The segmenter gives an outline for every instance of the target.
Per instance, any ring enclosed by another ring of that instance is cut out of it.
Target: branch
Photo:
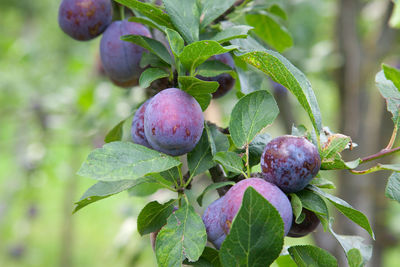
[[[398,127],[396,122],[394,129],[390,140],[389,143],[385,149],[388,150],[392,148],[396,139],[397,133],[398,131]]]
[[[400,151],[400,147],[395,147],[397,148],[389,149],[383,149],[379,152],[375,154],[365,157],[361,159],[361,163],[364,163],[370,161],[386,156],[393,154],[399,151]]]

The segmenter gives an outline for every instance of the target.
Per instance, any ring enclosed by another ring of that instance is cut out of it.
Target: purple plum
[[[214,98],[218,98],[223,96],[229,92],[234,86],[235,84],[235,79],[229,74],[225,73],[219,75],[215,77],[210,77],[196,76],[200,79],[206,81],[215,81],[219,83],[219,86],[217,90],[212,94]],[[215,55],[210,58],[210,60],[215,60],[220,61],[234,69],[235,65],[232,56],[228,53],[223,53],[225,54]]]
[[[146,108],[150,100],[151,99],[149,99],[139,107],[134,116],[132,123],[131,132],[132,138],[134,143],[138,144],[151,148],[151,147],[146,138],[144,131],[144,116]]]
[[[305,215],[304,221],[299,224],[296,223],[293,218],[293,223],[291,228],[288,234],[289,237],[294,237],[296,238],[305,236],[312,232],[316,229],[320,222],[320,221],[314,212],[307,210],[308,209],[303,209],[302,211]]]
[[[60,5],[58,19],[60,27],[63,31],[74,39],[82,41],[90,40],[98,36],[105,31],[112,21],[112,5],[110,0],[63,0]]]
[[[304,137],[286,135],[274,139],[267,144],[261,157],[261,166],[264,179],[276,185],[286,193],[296,192],[305,188],[311,180],[313,178],[317,175],[321,165],[321,159],[317,148]]]
[[[252,187],[270,202],[278,211],[283,220],[284,224],[284,232],[286,236],[289,231],[292,223],[293,212],[292,214],[292,208],[289,200],[285,194],[275,185],[264,180],[256,177],[243,180],[234,185],[226,194],[224,197],[225,198],[224,205],[222,205],[222,209],[221,213],[226,215],[223,226],[222,226],[225,232],[229,232],[230,226],[240,207],[242,203],[243,196],[245,191],[250,185]]]
[[[208,206],[202,218],[206,228],[208,240],[213,243],[216,248],[219,249],[223,241],[224,241],[230,230],[232,222],[240,208],[245,190],[250,186],[254,188],[259,193],[269,201],[278,211],[284,223],[284,234],[287,235],[291,227],[293,217],[292,208],[289,200],[285,194],[276,186],[258,177],[242,180],[232,187],[229,190],[225,195]]]
[[[144,129],[146,138],[153,149],[173,156],[177,156],[185,154],[193,150],[200,139],[204,126],[204,119],[201,107],[197,101],[191,96],[182,90],[175,88],[170,88],[162,91],[153,97],[146,108],[144,119]]]
[[[222,243],[225,239],[227,234],[224,231],[222,227],[223,223],[221,220],[223,216],[221,216],[222,205],[224,204],[224,197],[221,197],[209,205],[203,215],[202,219],[205,225],[208,239],[212,243],[213,243],[215,247],[219,249]]]
[[[104,33],[100,45],[100,55],[104,70],[112,81],[117,85],[123,87],[131,87],[137,85],[141,74],[143,70],[140,66],[142,55],[146,50],[138,45],[128,42],[120,40],[120,37],[126,35],[139,35],[147,37],[151,37],[151,33],[146,27],[141,24],[124,20],[125,21],[114,21],[107,29]]]

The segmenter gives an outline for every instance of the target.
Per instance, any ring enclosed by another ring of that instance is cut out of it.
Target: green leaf
[[[209,247],[205,247],[205,248],[201,257],[207,260],[211,263],[213,267],[221,267],[221,264],[219,258],[219,253],[218,251],[214,249]]]
[[[279,257],[275,262],[278,266],[279,267],[297,267],[297,266],[293,260],[290,256],[291,255],[283,255]]]
[[[224,73],[228,73],[232,76],[234,72],[231,67],[217,60],[207,60],[197,68],[196,73],[201,76],[206,77],[215,77],[219,75]]]
[[[329,217],[329,214],[328,209],[324,200],[317,194],[313,192],[306,189],[296,193],[302,203],[302,206],[307,209],[314,212],[314,213]]]
[[[387,170],[391,171],[400,172],[400,164],[378,164],[378,168],[381,170]]]
[[[211,82],[203,81],[197,78],[188,76],[180,76],[178,80],[182,90],[193,96],[205,94],[210,94],[215,92],[219,86],[218,82]]]
[[[169,216],[167,223],[161,230],[157,236],[156,243],[156,254],[158,265],[161,267],[168,267],[181,266],[184,259],[187,258],[190,262],[197,261],[200,257],[205,247],[207,240],[206,230],[201,217],[197,214],[192,206],[182,199],[183,205]]]
[[[186,41],[186,42],[191,43],[199,40],[199,36],[200,12],[196,0],[187,0],[183,1],[179,0],[163,0],[164,5],[167,12],[171,20],[175,27],[180,33]]]
[[[202,0],[200,1],[201,5],[201,16],[200,14],[201,22],[201,29],[203,29],[212,22],[220,16],[226,11],[234,4],[236,0],[226,0],[222,1],[208,0]]]
[[[151,84],[154,81],[162,78],[169,77],[169,73],[162,69],[156,68],[147,68],[141,75],[139,81],[140,86],[143,88],[148,88]]]
[[[267,92],[268,91],[257,91],[242,97],[232,110],[229,126],[232,139],[236,147],[240,148],[250,143],[257,134],[264,128],[273,122],[279,113],[278,107],[272,95]]]
[[[219,259],[219,255],[218,251],[210,247],[205,247],[203,253],[197,262],[190,262],[186,260],[184,262],[185,265],[193,266],[198,267],[221,267],[221,264]]]
[[[302,203],[300,199],[296,194],[292,193],[290,195],[290,199],[293,212],[293,213],[295,220],[296,223],[300,224],[302,222],[299,220],[301,213],[302,215],[302,210],[303,208]]]
[[[213,183],[206,187],[206,189],[199,195],[197,199],[196,199],[199,205],[202,206],[202,202],[205,194],[209,192],[210,191],[215,190],[222,187],[230,185],[235,185],[235,182],[231,181],[226,181],[228,182],[221,182]]]
[[[337,259],[325,250],[321,248],[309,245],[299,245],[297,246],[293,246],[288,249],[290,255],[299,267],[307,267],[311,266],[322,267],[334,267],[338,266]]]
[[[107,143],[110,143],[116,141],[121,141],[123,136],[123,126],[126,120],[127,119],[124,119],[115,126],[110,131],[106,136],[104,140],[106,144]]]
[[[262,134],[258,134],[249,145],[249,157],[250,165],[252,166],[256,165],[260,162],[262,154],[264,150],[266,145],[271,141],[271,137],[268,133],[264,133]]]
[[[385,77],[393,83],[398,90],[399,92],[400,90],[400,72],[398,69],[385,64],[383,64],[382,67]]]
[[[158,191],[159,189],[163,189],[165,187],[161,185],[156,183],[143,183],[139,185],[137,185],[127,190],[129,196],[132,197],[146,197],[151,195]]]
[[[146,205],[141,211],[138,216],[137,223],[137,227],[138,231],[142,236],[150,233],[155,232],[162,228],[167,222],[167,218],[170,216],[173,211],[176,204],[176,200],[171,200],[164,204],[161,204],[156,201],[151,202]]]
[[[200,105],[202,109],[202,111],[205,111],[209,105],[211,101],[212,97],[212,95],[210,94],[200,94],[198,95],[193,95],[193,96],[197,101]]]
[[[321,163],[321,170],[338,170],[349,169],[353,169],[357,168],[360,163],[361,163],[361,159],[357,159],[353,161],[349,162],[344,162],[340,154],[336,154],[335,153],[334,158],[326,159],[328,158],[323,159]]]
[[[235,68],[239,78],[240,84],[240,89],[241,93],[246,94],[248,94],[258,90],[262,90],[263,88],[262,86],[264,82],[265,84],[266,79],[265,75],[253,67],[252,66],[248,66],[247,67],[245,62],[244,64],[245,66],[241,66],[237,63],[244,61],[239,60],[235,61],[235,65],[236,64]],[[265,89],[267,88],[264,85]]]
[[[372,255],[372,245],[368,245],[364,244],[364,240],[363,238],[359,236],[341,235],[336,234],[333,230],[332,227],[333,218],[331,218],[331,220],[329,224],[329,230],[338,241],[344,250],[347,256],[349,262],[349,252],[353,249],[358,249],[361,254],[363,261],[364,264],[369,261]]]
[[[385,193],[386,197],[391,198],[389,199],[395,200],[400,203],[400,173],[396,172],[394,172],[389,178],[386,188]]]
[[[126,35],[121,37],[121,40],[131,42],[140,46],[146,49],[153,54],[158,56],[161,60],[170,65],[173,65],[172,59],[166,47],[160,42],[154,39],[139,35]]]
[[[400,105],[400,95],[399,88],[396,88],[395,84],[390,80],[387,77],[388,76],[389,77],[394,76],[389,73],[386,77],[383,70],[377,74],[376,78],[376,82],[377,86],[378,87],[381,94],[386,101],[387,106],[387,110],[391,113],[392,113],[392,119],[396,127],[400,127],[400,117],[399,113]],[[388,66],[384,67],[389,72],[388,68],[390,68]],[[398,81],[395,80],[396,84]]]
[[[306,189],[296,193],[299,199],[301,200],[303,208],[305,208],[317,214],[323,225],[327,227],[329,222],[329,212],[327,206],[325,202],[320,196],[313,192]]]
[[[101,181],[106,181],[133,180],[151,173],[155,173],[164,171],[181,164],[179,160],[159,152],[147,148],[143,146],[127,142],[113,142],[103,146],[103,148],[97,149],[91,152],[86,160],[78,172],[78,175],[87,177]]]
[[[220,259],[223,267],[240,266],[269,266],[279,255],[283,247],[284,229],[283,222],[277,210],[262,196],[254,188],[250,187],[246,189],[243,198],[242,205],[232,223],[229,235],[227,236],[220,249]]]
[[[354,248],[350,250],[346,253],[347,256],[349,267],[360,267],[364,266],[363,261],[363,259],[361,253],[358,249]]]
[[[215,92],[218,88],[219,87],[219,83],[217,82],[213,82],[203,81],[194,77],[186,76],[180,76],[178,79],[180,86],[180,88],[186,92],[194,97],[198,102],[203,110],[205,110],[208,106],[210,102],[212,97],[211,93]]]
[[[180,178],[179,169],[176,167],[174,167],[166,171],[159,173],[160,177],[166,180],[172,184],[176,184],[179,178]],[[151,175],[154,176],[154,175],[155,174]]]
[[[175,57],[178,57],[183,50],[184,46],[184,41],[177,31],[176,33],[176,31],[169,29],[166,30],[166,34],[168,41],[168,42]]]
[[[142,68],[146,68],[148,66],[156,67],[157,68],[169,68],[170,66],[154,54],[150,53],[143,53],[142,56],[140,63],[140,67]]]
[[[308,114],[318,137],[322,129],[322,126],[320,110],[315,96],[310,84],[305,75],[288,61],[288,60],[278,53],[268,50],[260,51],[248,52],[240,56],[241,59],[267,74],[271,79],[287,88],[297,99]]]
[[[74,211],[74,213],[86,206],[93,203],[123,191],[129,191],[137,187],[139,187],[145,184],[156,186],[159,188],[166,188],[171,190],[174,186],[174,182],[167,179],[157,174],[154,174],[142,177],[135,180],[124,180],[112,182],[99,182],[90,187],[84,194],[76,204]],[[169,172],[174,169],[172,169],[165,172]]]
[[[207,133],[206,131],[203,131],[202,136],[200,140],[196,146],[192,151],[188,153],[187,158],[190,175],[192,177],[196,176],[202,173],[215,166],[215,162],[213,161],[213,157],[209,143]]]
[[[367,217],[362,213],[359,211],[355,209],[349,204],[343,200],[327,193],[318,188],[314,186],[309,185],[307,188],[319,195],[327,199],[344,215],[357,224],[363,228],[370,234],[373,239],[375,238],[369,222]]]
[[[246,25],[236,25],[225,29],[218,33],[213,37],[210,39],[220,43],[224,43],[229,41],[233,39],[243,38],[247,38],[248,34],[249,31],[253,29],[254,28]]]
[[[228,138],[225,134],[221,133],[215,124],[211,124],[207,123],[205,125],[205,129],[207,132],[208,139],[210,146],[212,155],[214,156],[217,152],[223,152],[228,151],[228,150],[230,146]]]
[[[169,28],[174,29],[174,26],[173,26],[169,16],[162,11],[161,9],[151,4],[147,3],[143,3],[139,1],[135,0],[115,0],[115,1],[128,7],[134,9],[138,11],[145,16],[152,20],[158,24]]]
[[[254,28],[254,33],[255,33],[268,44],[275,49],[280,52],[282,52],[293,45],[293,41],[291,36],[287,29],[278,22],[272,15],[267,12],[263,12],[259,14],[250,14],[246,15],[246,20],[248,24]]]
[[[341,152],[347,147],[351,144],[351,137],[340,134],[334,134],[329,136],[327,142],[325,142],[322,146],[321,152],[320,154],[322,159],[329,158],[327,159],[334,157],[335,155],[336,154]]]
[[[334,189],[336,188],[334,184],[330,181],[326,179],[319,177],[314,177],[310,182],[310,184],[320,188],[330,189]]]
[[[75,213],[84,207],[90,204],[111,196],[115,194],[119,193],[135,186],[141,183],[145,182],[145,180],[137,179],[139,180],[125,180],[114,182],[99,182],[90,187],[83,195],[78,202],[75,203],[76,205],[73,212]]]
[[[164,32],[169,28],[167,28],[156,23],[150,19],[142,17],[131,17],[128,19],[130,22],[134,22],[149,26],[150,27],[156,29],[157,29],[162,32]]]
[[[212,56],[226,53],[235,49],[235,47],[225,47],[221,46],[218,42],[210,40],[203,40],[205,41],[200,41],[192,43],[184,47],[182,52],[179,57],[181,62],[185,68],[193,74],[195,69],[209,58]]]
[[[272,4],[271,7],[268,8],[268,11],[273,14],[279,17],[284,20],[287,20],[287,16],[286,12],[282,9],[282,7],[277,4]]]
[[[219,152],[215,154],[214,159],[216,161],[222,165],[225,169],[231,172],[238,174],[245,174],[243,170],[244,166],[242,158],[234,152],[226,151],[228,152]]]

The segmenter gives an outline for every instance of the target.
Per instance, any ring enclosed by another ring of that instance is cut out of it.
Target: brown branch
[[[365,157],[361,159],[361,163],[364,163],[370,161],[386,156],[393,154],[399,151],[400,151],[400,147],[395,147],[397,148],[389,149],[383,149],[379,152],[375,154]]]

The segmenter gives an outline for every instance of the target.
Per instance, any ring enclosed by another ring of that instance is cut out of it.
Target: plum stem
[[[180,165],[178,168],[178,170],[180,182],[179,186],[180,188],[184,185],[182,172],[181,167]],[[179,192],[179,187],[178,190]]]
[[[125,7],[122,5],[119,6],[120,15],[120,19],[123,20],[125,19]]]
[[[249,161],[249,144],[247,144],[246,147],[246,163],[245,165],[247,169],[247,175],[246,179],[247,178],[251,176],[251,173]]]

